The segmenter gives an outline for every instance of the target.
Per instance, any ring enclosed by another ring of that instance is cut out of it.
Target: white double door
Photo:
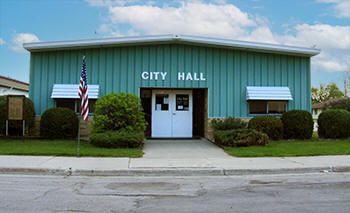
[[[192,90],[152,90],[152,137],[165,138],[170,137],[183,138],[192,137]]]

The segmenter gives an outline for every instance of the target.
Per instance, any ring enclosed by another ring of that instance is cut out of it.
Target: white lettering
[[[206,77],[205,79],[203,73],[200,73],[200,80],[202,81],[206,81]]]
[[[149,76],[148,72],[142,72],[141,77],[142,75],[142,79],[146,80],[150,77]]]
[[[155,76],[155,80],[159,80],[158,79],[159,72],[153,72],[153,73]]]
[[[188,73],[186,77],[186,80],[193,80],[191,73]]]
[[[178,80],[185,80],[185,73],[183,72],[178,72]]]
[[[194,73],[194,80],[196,81],[200,80],[197,75],[197,73]]]
[[[165,78],[167,74],[167,72],[160,72],[161,76],[162,76],[162,80],[165,80]]]
[[[206,79],[203,73],[192,73],[178,72],[178,80],[181,81],[185,81],[183,80],[190,81],[206,81]],[[145,71],[141,73],[141,75],[142,79],[147,80],[157,80],[161,78],[162,81],[166,80],[167,74],[167,72],[147,72]]]

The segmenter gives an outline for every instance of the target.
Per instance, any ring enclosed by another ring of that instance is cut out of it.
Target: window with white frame
[[[79,99],[55,99],[56,107],[63,107],[68,108],[72,110],[77,113],[80,113],[80,109],[81,103]],[[89,110],[89,114],[94,112],[95,107],[96,99],[90,99],[88,100]]]
[[[249,114],[281,114],[285,112],[286,112],[287,106],[287,101],[262,101],[256,100],[258,101],[248,101],[249,109]]]

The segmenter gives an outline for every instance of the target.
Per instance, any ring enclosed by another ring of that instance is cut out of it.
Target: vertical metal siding
[[[82,55],[86,55],[88,80],[89,84],[100,84],[100,96],[113,92],[129,92],[139,94],[139,87],[182,88],[208,88],[209,110],[209,117],[224,117],[228,116],[247,117],[248,106],[246,100],[246,86],[288,86],[292,93],[294,100],[288,102],[288,109],[300,109],[311,110],[311,97],[310,58],[276,54],[249,52],[245,51],[215,48],[178,44],[161,44],[153,45],[118,47],[101,48],[81,50],[68,50],[31,53],[30,70],[30,97],[34,103],[37,114],[42,114],[45,110],[54,106],[54,102],[50,97],[53,85],[58,83],[77,84],[79,80]],[[178,81],[177,72],[204,74],[206,81]],[[166,80],[162,81],[159,74],[158,80],[143,80],[140,74],[144,72],[167,72]]]

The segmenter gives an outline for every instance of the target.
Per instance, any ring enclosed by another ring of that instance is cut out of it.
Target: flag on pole
[[[79,92],[79,96],[81,101],[81,107],[80,111],[82,116],[84,120],[88,120],[88,115],[89,111],[88,104],[88,91],[87,80],[86,67],[85,56],[83,56],[82,63],[82,70],[80,78]]]

